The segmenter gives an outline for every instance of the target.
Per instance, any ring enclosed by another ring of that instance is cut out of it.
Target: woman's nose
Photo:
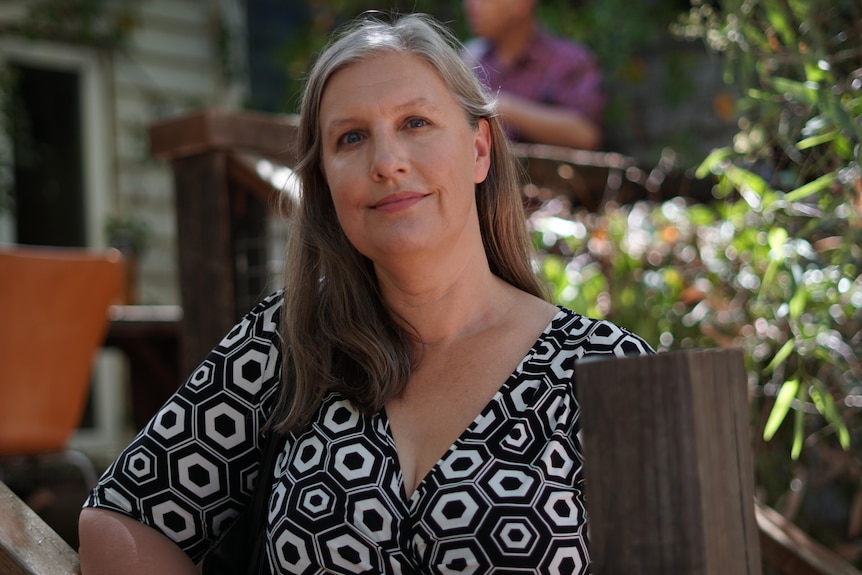
[[[396,136],[390,136],[388,135],[375,138],[373,148],[371,162],[371,176],[373,180],[378,181],[386,180],[406,171],[408,166],[405,148]]]

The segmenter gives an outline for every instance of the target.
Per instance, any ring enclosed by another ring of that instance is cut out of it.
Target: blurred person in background
[[[594,55],[584,45],[550,35],[539,23],[537,15],[538,0],[464,0],[464,10],[468,25],[475,38],[465,44],[468,62],[476,68],[480,79],[498,100],[497,105],[508,136],[515,142],[550,144],[590,150],[598,149],[602,142],[602,116],[605,102],[601,73]]]

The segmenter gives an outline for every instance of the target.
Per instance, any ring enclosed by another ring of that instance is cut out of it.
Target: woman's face
[[[465,114],[434,69],[417,55],[387,52],[341,69],[330,78],[321,100],[320,115],[322,169],[330,190],[340,225],[355,248],[378,264],[393,258],[417,255],[428,250],[458,250],[467,248],[470,242],[479,241],[474,189],[486,177],[490,163],[490,136],[487,122],[481,119],[477,128],[470,127]]]

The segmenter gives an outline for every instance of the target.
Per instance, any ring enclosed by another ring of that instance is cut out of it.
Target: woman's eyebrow
[[[422,108],[431,111],[436,111],[438,108],[434,100],[425,96],[418,96],[397,105],[392,109],[397,113],[402,113],[406,110],[411,110],[417,108]],[[345,127],[349,127],[357,123],[362,121],[361,116],[353,115],[334,119],[324,125],[324,133],[337,132]]]

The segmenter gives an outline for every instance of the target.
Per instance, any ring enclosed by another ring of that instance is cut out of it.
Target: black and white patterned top
[[[339,394],[328,395],[311,426],[289,435],[277,462],[269,511],[267,552],[274,573],[478,574],[496,572],[585,574],[588,570],[581,448],[578,436],[579,411],[573,383],[573,363],[577,358],[592,354],[627,355],[653,353],[641,338],[606,321],[594,321],[562,308],[517,368],[484,409],[421,482],[413,494],[407,498],[385,411],[365,417]],[[120,511],[162,531],[196,561],[250,499],[261,457],[258,430],[272,409],[281,369],[279,323],[282,298],[279,293],[263,301],[232,330],[103,475],[84,505]]]

